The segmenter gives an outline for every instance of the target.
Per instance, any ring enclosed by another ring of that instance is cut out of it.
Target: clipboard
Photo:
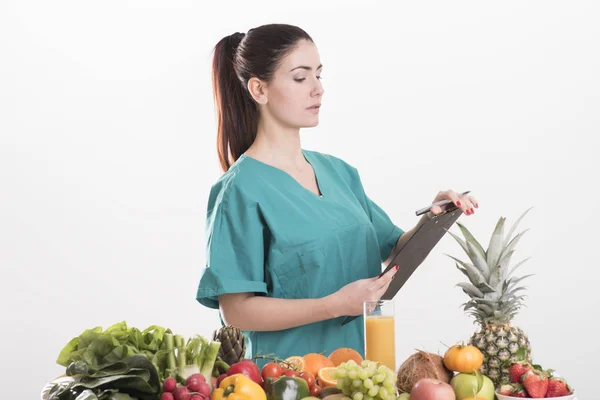
[[[382,295],[381,300],[392,300],[414,272],[422,263],[445,234],[463,213],[460,208],[452,204],[452,206],[441,213],[433,217],[420,226],[419,228],[397,253],[386,268],[379,276],[380,277],[396,265],[400,266],[389,286],[387,291]],[[341,324],[345,325],[358,317],[357,316],[347,316]],[[417,211],[423,213],[424,209]]]

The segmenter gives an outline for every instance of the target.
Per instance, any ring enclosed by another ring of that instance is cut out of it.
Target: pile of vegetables
[[[45,400],[129,400],[134,399],[147,400],[158,399],[162,388],[160,383],[169,378],[185,385],[186,381],[190,376],[200,374],[208,384],[212,381],[212,377],[226,371],[229,366],[217,358],[221,343],[208,340],[198,335],[187,340],[168,329],[154,324],[141,331],[134,327],[128,327],[125,321],[110,326],[105,331],[101,327],[89,328],[73,339],[62,349],[56,362],[66,368],[65,375],[47,385],[42,394]]]

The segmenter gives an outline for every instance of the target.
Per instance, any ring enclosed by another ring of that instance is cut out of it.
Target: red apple
[[[429,378],[423,378],[414,385],[410,393],[410,400],[457,400],[452,386],[440,380]]]

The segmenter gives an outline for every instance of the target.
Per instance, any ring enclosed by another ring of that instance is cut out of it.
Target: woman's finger
[[[469,198],[471,202],[474,206],[475,208],[479,208],[477,199],[473,196],[469,196]]]
[[[437,206],[432,206],[430,210],[434,215],[437,215],[441,213],[442,212],[442,208],[441,207],[436,205]]]
[[[398,269],[398,265],[396,265],[379,278],[375,280],[372,284],[371,289],[371,291],[376,291],[380,290],[381,286],[386,284],[389,285],[389,283],[393,278]]]
[[[386,289],[394,278],[395,275],[398,270],[398,266],[397,265],[393,268],[392,268],[383,276],[382,277],[378,283],[378,290],[381,290],[384,286]]]
[[[467,203],[467,208],[465,214],[470,215],[474,214],[474,208],[478,208],[478,204],[476,198],[472,196],[464,196],[464,201],[466,205]]]
[[[461,199],[461,203],[463,203],[464,211],[466,215],[471,215],[474,213],[473,204],[468,197],[465,196],[465,197]]]
[[[460,197],[459,197],[458,193],[455,192],[451,190],[447,190],[449,191],[444,192],[444,196],[448,199],[452,201],[455,205],[462,208],[464,205],[461,201]]]
[[[453,202],[467,215],[473,214],[473,204],[470,199],[468,195],[460,195],[455,192],[451,191],[447,194]]]

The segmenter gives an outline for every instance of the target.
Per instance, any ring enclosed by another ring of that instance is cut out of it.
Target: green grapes
[[[347,396],[354,400],[397,400],[395,385],[396,379],[395,372],[383,365],[379,365],[376,362],[365,360],[359,366],[353,359],[338,366],[332,377],[337,380],[337,387]]]

